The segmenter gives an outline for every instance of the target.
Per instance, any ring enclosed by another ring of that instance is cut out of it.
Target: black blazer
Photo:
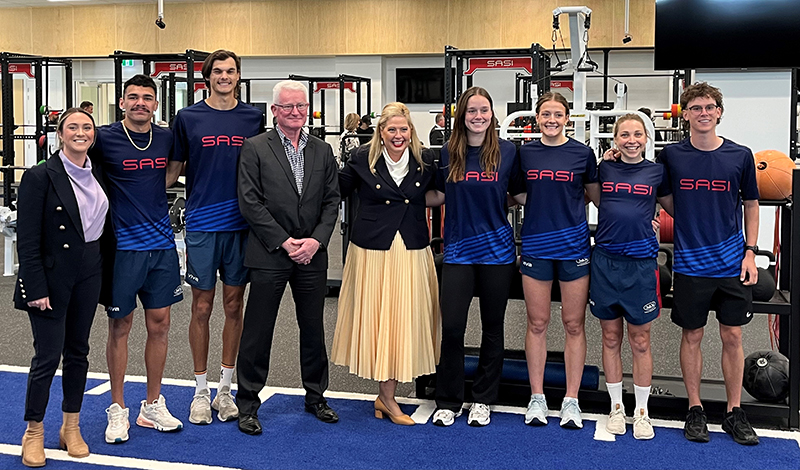
[[[19,262],[18,278],[15,288],[14,301],[16,309],[29,310],[27,302],[49,296],[53,310],[32,310],[37,313],[56,316],[65,313],[70,296],[85,249],[84,235],[77,200],[62,161],[56,153],[44,163],[27,170],[24,174],[19,187],[17,230],[17,247]],[[93,165],[92,171],[100,185],[106,192],[99,166]],[[111,231],[110,225],[106,223],[103,234]]]
[[[369,146],[361,146],[353,152],[350,159],[339,175],[339,184],[343,197],[348,197],[357,189],[360,206],[351,231],[351,242],[362,248],[376,250],[389,250],[395,235],[399,230],[407,249],[422,249],[429,245],[429,231],[427,223],[425,194],[427,190],[433,189],[435,169],[433,152],[426,149],[421,153],[425,167],[421,168],[414,156],[409,154],[409,171],[399,186],[394,181],[382,156],[376,162],[374,175],[369,168]]]
[[[240,211],[251,227],[245,254],[245,266],[253,268],[287,268],[296,265],[281,246],[288,238],[313,238],[320,242],[320,249],[308,265],[297,265],[301,270],[326,270],[328,263],[326,248],[336,223],[340,198],[337,177],[337,165],[330,145],[313,136],[309,136],[304,152],[304,168],[303,193],[300,197],[290,164],[277,131],[273,130],[245,140],[241,152],[238,173],[238,194]]]

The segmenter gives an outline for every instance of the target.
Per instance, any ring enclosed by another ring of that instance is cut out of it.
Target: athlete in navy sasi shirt
[[[239,211],[236,181],[238,157],[244,140],[263,131],[263,114],[256,108],[239,101],[233,109],[221,110],[210,107],[205,100],[179,111],[172,126],[175,134],[173,160],[177,162],[186,162],[186,230],[200,232],[222,232],[244,230],[249,228]]]

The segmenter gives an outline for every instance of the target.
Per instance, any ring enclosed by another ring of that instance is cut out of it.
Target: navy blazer
[[[382,155],[375,164],[375,174],[369,169],[369,145],[364,145],[353,151],[349,160],[339,174],[339,184],[342,197],[346,197],[357,191],[359,202],[359,211],[352,224],[351,242],[362,248],[376,250],[389,250],[396,233],[400,232],[407,249],[422,249],[429,245],[430,240],[427,216],[425,194],[429,189],[433,189],[435,172],[434,153],[426,148],[422,151],[423,169],[413,155],[409,155],[409,171],[399,186],[394,182]]]
[[[28,310],[27,302],[48,297],[54,310],[30,310],[43,315],[57,316],[65,313],[78,272],[76,267],[80,266],[85,248],[84,234],[78,204],[70,181],[60,157],[56,153],[43,163],[25,171],[19,187],[17,229],[17,247],[19,262],[18,279],[15,287],[14,304],[17,309]],[[93,165],[92,172],[105,192],[105,186],[98,166]],[[107,222],[103,233],[110,232],[110,226]]]

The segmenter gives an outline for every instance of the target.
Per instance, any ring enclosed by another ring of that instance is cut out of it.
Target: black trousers
[[[98,304],[102,278],[102,260],[98,242],[91,242],[86,244],[85,252],[80,266],[76,266],[78,273],[75,283],[68,299],[49,298],[53,311],[43,312],[37,309],[28,310],[33,335],[35,355],[32,359],[28,377],[24,419],[42,422],[49,399],[53,378],[63,355],[62,382],[63,394],[62,411],[72,413],[80,412],[82,403],[88,369],[89,339],[90,332]]]
[[[464,340],[469,308],[474,292],[479,296],[482,331],[479,360],[472,388],[473,401],[477,403],[492,404],[497,400],[504,355],[504,318],[515,268],[515,264],[501,265],[464,265],[444,264],[440,297],[442,321],[442,332],[441,355],[436,377],[436,408],[449,409],[457,412],[464,403]]]
[[[301,378],[306,394],[305,400],[307,404],[324,403],[323,392],[328,388],[328,360],[325,344],[323,317],[327,271],[306,271],[294,266],[286,270],[251,269],[251,285],[245,313],[241,343],[237,361],[238,389],[236,399],[240,414],[256,415],[261,404],[258,394],[265,385],[268,376],[273,335],[279,307],[287,282],[292,289],[300,335]]]

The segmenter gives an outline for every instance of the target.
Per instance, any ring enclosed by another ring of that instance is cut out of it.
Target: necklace
[[[122,126],[125,133],[127,137],[130,142],[136,149],[140,151],[144,151],[148,149],[152,143],[153,134],[152,127],[152,123],[151,125],[149,133],[149,142],[144,148],[138,147],[132,139],[127,128],[123,122]]]

